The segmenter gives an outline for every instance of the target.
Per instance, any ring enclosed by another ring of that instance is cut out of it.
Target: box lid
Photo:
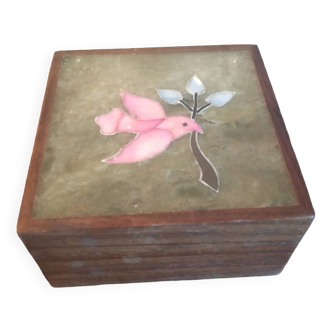
[[[191,223],[241,219],[274,218],[314,214],[309,197],[258,48],[253,45],[236,45],[150,49],[99,50],[83,51],[63,51],[55,53],[51,68],[19,219],[18,231],[34,231],[110,227],[141,226],[174,223]]]

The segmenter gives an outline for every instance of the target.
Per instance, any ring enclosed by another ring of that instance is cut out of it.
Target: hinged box
[[[18,222],[18,234],[52,286],[69,286],[132,282],[268,275],[280,273],[314,218],[314,211],[258,48],[254,45],[234,45],[230,46],[212,46],[56,52],[52,63]]]

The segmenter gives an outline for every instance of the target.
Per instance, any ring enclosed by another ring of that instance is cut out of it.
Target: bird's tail
[[[120,109],[113,109],[112,111],[105,115],[98,116],[95,120],[96,122],[100,127],[100,132],[104,135],[113,135],[118,131],[118,127],[122,119],[126,116],[128,116]]]

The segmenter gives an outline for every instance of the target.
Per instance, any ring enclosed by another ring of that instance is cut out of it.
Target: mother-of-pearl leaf
[[[166,102],[172,104],[177,104],[183,97],[181,93],[175,90],[165,89],[157,89],[157,91],[160,97]]]
[[[194,75],[189,81],[186,87],[186,89],[189,93],[194,95],[195,93],[200,94],[204,93],[205,91],[205,87],[203,83],[201,81],[197,76],[198,75]]]
[[[235,94],[235,92],[229,91],[224,91],[222,92],[214,93],[207,98],[206,101],[210,103],[214,106],[220,107],[223,106],[230,101]]]

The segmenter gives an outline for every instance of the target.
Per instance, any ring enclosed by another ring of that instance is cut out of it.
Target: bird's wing
[[[141,161],[155,156],[163,151],[168,147],[172,140],[173,136],[171,132],[167,130],[159,129],[154,129],[147,132],[138,135],[118,152],[117,154],[107,159],[103,160],[104,162],[113,163],[131,163]]]
[[[121,90],[121,94],[123,99],[124,106],[128,109],[131,114],[135,115],[138,119],[142,120],[163,119],[166,117],[165,113],[161,105],[157,102],[151,99],[141,97],[130,94],[123,90]]]

